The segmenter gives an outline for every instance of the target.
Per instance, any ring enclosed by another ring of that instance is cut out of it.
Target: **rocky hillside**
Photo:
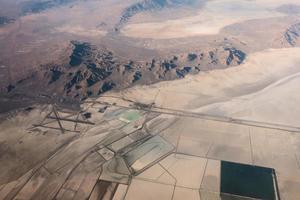
[[[296,24],[291,25],[286,31],[284,35],[284,36],[286,40],[291,46],[295,46],[299,43],[300,37],[300,23],[296,23]]]
[[[132,17],[137,14],[143,12],[148,11],[161,10],[159,9],[174,7],[184,5],[189,5],[196,1],[194,0],[144,0],[139,2],[138,2],[131,5],[124,10],[119,23],[117,26],[120,26],[125,23]]]
[[[70,3],[77,1],[75,0],[28,0],[30,1],[25,1],[21,3],[21,10],[23,15],[29,14],[32,13],[38,13],[46,10],[49,9],[60,6],[69,4]]]
[[[16,21],[14,19],[3,16],[0,16],[0,27],[13,22]]]
[[[60,63],[55,63],[47,64],[27,78],[18,81],[7,86],[7,93],[19,93],[23,92],[42,95],[51,97],[53,93],[68,98],[82,100],[89,96],[98,95],[113,89],[122,89],[137,84],[151,84],[159,81],[170,80],[184,77],[188,74],[197,74],[199,71],[238,65],[242,63],[246,57],[246,53],[234,47],[226,47],[218,48],[207,51],[196,51],[185,54],[175,55],[162,59],[151,58],[147,61],[142,62],[138,62],[131,60],[121,59],[111,51],[103,47],[98,47],[86,42],[71,41],[70,46],[70,53],[67,60]]]

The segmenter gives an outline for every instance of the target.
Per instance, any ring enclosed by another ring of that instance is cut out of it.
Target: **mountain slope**
[[[299,41],[300,35],[300,23],[296,23],[296,24],[291,25],[286,31],[284,35],[284,36],[286,40],[291,46],[295,46]]]
[[[119,23],[116,27],[120,26],[130,20],[130,18],[139,13],[147,11],[161,10],[161,9],[179,6],[186,5],[190,5],[196,1],[194,0],[145,0],[141,1],[131,5],[124,10]]]
[[[163,58],[151,58],[145,61],[137,61],[121,58],[113,52],[103,47],[96,46],[86,42],[72,41],[69,48],[70,53],[63,61],[42,66],[30,76],[7,86],[7,94],[22,93],[31,93],[34,95],[52,96],[53,93],[59,96],[83,101],[86,97],[99,95],[112,89],[122,89],[137,84],[150,84],[161,81],[183,78],[188,74],[195,74],[200,71],[239,65],[245,60],[246,56],[245,52],[232,46],[223,47],[175,55]]]

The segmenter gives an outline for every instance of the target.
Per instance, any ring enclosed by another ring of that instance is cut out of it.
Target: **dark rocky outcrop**
[[[209,56],[212,64],[218,64],[218,60],[219,61],[217,56],[215,52],[213,51],[209,51]]]
[[[91,53],[91,48],[89,43],[81,43],[74,41],[70,42],[74,45],[74,48],[70,57],[70,60],[69,65],[72,66],[78,66],[83,63],[83,59]]]
[[[285,32],[284,36],[286,40],[291,46],[295,46],[297,43],[299,39],[300,35],[300,23],[296,23],[296,24],[291,25]]]
[[[198,57],[197,54],[193,53],[189,53],[188,55],[188,59],[189,61],[193,61]]]
[[[192,67],[185,67],[182,69],[176,69],[176,75],[180,78],[184,78],[186,74],[190,73],[192,71]]]
[[[241,50],[231,46],[211,49],[204,51],[196,51],[192,53],[186,54],[185,53],[162,58],[149,58],[149,60],[139,61],[122,58],[102,46],[96,46],[86,42],[72,41],[67,52],[69,52],[60,63],[52,63],[41,67],[34,75],[25,79],[21,79],[17,84],[12,83],[6,90],[12,93],[16,91],[30,90],[35,87],[32,91],[35,94],[41,93],[46,94],[56,94],[65,98],[69,98],[79,100],[83,100],[90,96],[102,94],[113,89],[121,89],[126,88],[134,84],[151,84],[159,81],[170,80],[178,78],[183,78],[188,74],[194,74],[200,71],[226,67],[241,64],[247,55]],[[40,83],[35,85],[31,82]]]
[[[139,71],[136,71],[134,75],[133,74],[133,78],[132,83],[133,83],[141,79],[142,75],[143,74]]]
[[[129,63],[124,65],[125,69],[125,71],[128,71],[126,72],[131,71],[133,70],[133,66],[134,62],[133,61],[129,61]]]
[[[111,90],[115,87],[116,87],[116,84],[114,82],[108,81],[109,82],[104,82],[101,88],[98,93],[99,94],[101,94]]]
[[[53,68],[51,69],[50,70],[50,80],[48,84],[51,84],[58,80],[59,80],[59,79],[63,74],[63,72],[58,68]]]
[[[161,63],[160,67],[166,72],[172,69],[175,69],[177,66],[176,61],[172,60],[165,60]]]
[[[85,113],[83,113],[83,117],[86,119],[87,119],[91,118],[92,114],[93,113],[87,112]]]
[[[22,15],[25,15],[33,13],[39,13],[46,10],[56,7],[62,6],[76,1],[78,0],[42,0],[44,1],[38,0],[28,0],[30,1],[26,1],[22,2],[21,6],[22,8]]]
[[[108,68],[89,68],[90,73],[91,72],[88,78],[87,79],[87,86],[89,87],[100,81],[105,79],[111,75],[112,74],[112,70]]]
[[[73,41],[72,44],[74,46],[70,58],[69,67],[78,67],[82,69],[74,74],[69,72],[69,76],[71,79],[66,85],[65,89],[71,89],[74,85],[86,80],[87,87],[91,87],[100,81],[102,81],[109,77],[113,72],[116,67],[113,55],[113,53],[105,50],[101,51],[98,50],[90,44],[88,43]]]
[[[64,90],[68,90],[70,89],[75,85],[79,83],[86,78],[86,74],[81,72],[81,70],[78,70],[74,75],[71,80],[66,83],[64,88],[66,89]]]
[[[15,90],[15,86],[11,84],[10,83],[7,87],[7,91],[8,93],[12,91],[14,88]]]
[[[14,19],[3,16],[0,16],[0,27],[1,27],[14,22],[16,20]]]
[[[155,59],[152,59],[149,69],[151,71],[153,71],[151,70],[155,68],[156,60]]]
[[[244,52],[233,47],[228,48],[227,46],[225,49],[224,47],[224,50],[229,52],[229,56],[227,58],[226,63],[227,65],[231,65],[234,60],[236,60],[237,64],[241,64],[245,59],[246,58],[246,54]]]

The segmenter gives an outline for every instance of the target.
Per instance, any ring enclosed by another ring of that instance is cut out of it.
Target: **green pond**
[[[139,111],[135,110],[129,110],[131,111],[127,111],[120,116],[120,118],[122,118],[130,122],[134,121],[140,118],[140,114]]]
[[[275,186],[277,185],[275,177],[275,170],[270,168],[261,167],[222,161],[221,164],[221,186],[220,184],[221,193],[236,195],[246,197],[262,199],[267,200],[275,200],[276,198]],[[228,196],[224,195],[220,195],[222,200],[227,200]]]

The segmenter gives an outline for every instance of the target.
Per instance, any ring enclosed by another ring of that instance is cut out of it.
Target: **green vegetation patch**
[[[130,123],[131,122],[135,121],[140,118],[140,114],[139,111],[135,110],[131,110],[127,111],[120,116],[120,120],[123,121]]]

